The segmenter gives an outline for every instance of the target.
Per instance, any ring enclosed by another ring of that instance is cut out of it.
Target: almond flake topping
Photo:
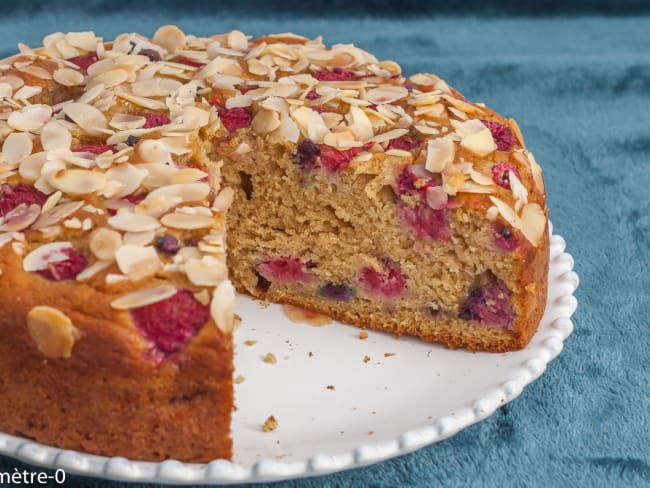
[[[152,275],[158,271],[160,267],[160,263],[158,255],[152,246],[141,246],[133,244],[123,244],[115,253],[115,259],[121,272],[127,276],[131,280],[136,281]]]
[[[38,104],[36,105],[30,105],[18,111],[15,111],[11,113],[7,121],[9,126],[18,131],[33,132],[39,129],[50,119],[52,112],[51,106],[43,105]]]
[[[118,310],[125,310],[142,307],[148,305],[167,299],[176,294],[177,290],[173,285],[164,285],[157,287],[144,289],[124,295],[116,299],[111,302],[111,307]]]
[[[121,211],[108,219],[108,223],[114,228],[121,231],[138,232],[153,230],[157,229],[160,225],[157,219],[148,215],[140,214],[127,211]]]
[[[22,133],[12,133],[8,135],[3,144],[2,151],[3,161],[7,164],[13,164],[21,162],[31,154],[33,146],[32,138],[29,134],[20,132]]]
[[[72,102],[64,105],[61,110],[80,127],[89,134],[94,135],[100,135],[102,129],[107,129],[107,123],[106,118],[102,112],[93,106],[85,103]]]

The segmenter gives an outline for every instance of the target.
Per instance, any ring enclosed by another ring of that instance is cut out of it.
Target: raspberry
[[[318,292],[320,296],[331,299],[335,301],[348,301],[355,297],[355,290],[351,287],[347,285],[343,284],[328,283],[319,287]]]
[[[490,274],[487,282],[471,289],[469,293],[464,306],[460,314],[460,318],[467,320],[475,320],[487,325],[491,325],[511,329],[513,325],[514,317],[514,310],[510,300],[511,292],[504,283],[493,275]]]
[[[320,150],[320,159],[322,166],[332,173],[342,171],[347,168],[351,160],[358,154],[364,150],[364,147],[357,147],[344,150],[339,150],[331,146],[325,145],[321,145]]]
[[[284,284],[303,281],[307,278],[302,261],[298,258],[284,257],[280,257],[259,263],[256,268],[259,273],[265,278],[270,281]]]
[[[331,71],[327,70],[318,70],[313,73],[313,76],[317,79],[321,81],[350,81],[357,80],[358,76],[353,72],[349,70],[345,70],[337,67]]]
[[[359,275],[359,281],[361,286],[366,292],[376,294],[382,295],[387,298],[393,298],[401,294],[406,288],[406,277],[394,263],[385,262],[383,266],[384,268],[382,273],[370,267],[365,267],[360,270]]]
[[[89,52],[89,53],[71,58],[66,60],[78,66],[83,74],[87,74],[87,69],[93,64],[98,61],[98,56],[96,52]]]
[[[315,89],[311,89],[306,96],[307,99],[310,100],[314,100],[320,98],[320,96]]]
[[[497,122],[482,120],[481,122],[490,130],[497,146],[500,151],[509,151],[515,146],[517,142],[509,127],[506,126]]]
[[[156,238],[155,242],[155,246],[159,251],[169,255],[173,255],[177,253],[179,249],[180,245],[178,239],[172,235],[168,234],[163,235]]]
[[[415,171],[418,171],[417,166],[413,165],[414,166],[407,166],[396,179],[394,187],[395,191],[398,195],[403,195],[420,194],[424,200],[426,194],[427,188],[437,186],[437,183],[432,179],[425,175],[416,174]]]
[[[138,52],[139,55],[147,56],[152,62],[157,62],[161,60],[161,56],[160,56],[159,52],[153,49],[143,49]]]
[[[27,185],[20,184],[13,187],[6,185],[0,186],[0,217],[5,215],[21,204],[29,205],[34,204],[43,205],[47,199],[47,195],[41,192],[35,188]]]
[[[209,306],[203,305],[195,299],[191,291],[185,289],[179,291],[171,297],[153,304],[137,308],[131,310],[131,317],[136,327],[145,339],[153,343],[154,349],[163,354],[167,355],[179,352],[201,329],[210,319]]]
[[[293,161],[297,164],[304,165],[313,165],[315,162],[317,156],[320,155],[320,147],[309,139],[303,139],[297,146],[296,152],[293,156]]]
[[[521,182],[521,176],[519,172],[516,167],[509,163],[503,163],[495,164],[490,171],[492,171],[493,179],[497,185],[507,189],[511,188],[509,176],[509,172],[512,171],[519,179]]]
[[[36,272],[46,279],[53,281],[60,281],[72,279],[75,279],[78,274],[86,268],[87,264],[87,260],[84,255],[71,248],[60,251],[68,256],[68,259],[64,261],[54,262],[48,263],[48,268]]]
[[[118,151],[115,145],[101,144],[94,144],[90,145],[86,145],[77,147],[71,150],[74,152],[83,152],[90,153],[98,155],[110,150],[110,151],[114,153]]]
[[[137,205],[143,201],[146,197],[146,195],[142,194],[131,194],[126,196],[121,199],[122,200],[126,201],[135,205]]]
[[[513,251],[518,248],[520,243],[518,237],[515,235],[510,227],[497,221],[492,225],[491,234],[495,245],[501,249],[508,251]]]
[[[408,206],[405,202],[400,201],[398,205],[398,214],[400,218],[414,233],[418,239],[424,239],[448,241],[451,236],[446,211],[443,209],[434,210],[424,203],[419,203],[412,207]]]
[[[152,113],[150,114],[144,114],[146,121],[143,127],[141,127],[145,129],[157,127],[171,123],[170,118],[165,114]]]
[[[222,108],[218,109],[219,116],[223,124],[230,133],[238,129],[250,126],[252,119],[249,111],[241,107],[235,107],[237,108],[228,109]]]
[[[407,135],[406,135],[390,140],[388,145],[388,149],[399,149],[407,151],[410,151],[419,147],[420,142],[414,139]]]

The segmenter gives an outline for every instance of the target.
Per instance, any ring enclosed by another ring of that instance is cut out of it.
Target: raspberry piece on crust
[[[332,70],[327,70],[323,69],[315,71],[312,76],[321,81],[353,81],[358,79],[358,76],[352,71],[337,67]]]
[[[98,61],[98,56],[96,52],[88,52],[86,54],[67,59],[67,61],[72,63],[78,66],[83,74],[87,74],[87,69],[93,64]]]
[[[139,55],[147,56],[152,62],[157,62],[161,60],[161,56],[160,56],[159,52],[154,49],[143,49],[138,52],[138,56]]]
[[[510,329],[512,328],[514,321],[514,310],[510,299],[511,293],[503,281],[490,274],[487,282],[470,290],[464,306],[460,314],[461,318],[467,320],[475,320],[487,325]]]
[[[201,304],[194,296],[190,290],[185,289],[179,291],[171,297],[153,304],[130,310],[133,322],[144,338],[153,343],[155,350],[167,355],[179,352],[202,328],[210,319],[209,306]]]
[[[515,234],[510,226],[509,226],[497,221],[492,226],[492,236],[494,244],[499,248],[506,251],[513,251],[518,248],[520,244],[519,239]]]
[[[307,277],[305,270],[305,266],[301,260],[297,258],[287,257],[279,257],[259,263],[256,267],[257,272],[270,281],[285,284],[304,281]]]
[[[521,182],[521,176],[519,172],[516,167],[509,163],[504,162],[495,165],[491,168],[493,179],[497,185],[507,189],[511,189],[510,181],[509,172],[513,172],[519,179]]]
[[[146,121],[143,127],[141,127],[145,129],[157,127],[165,125],[172,123],[170,119],[166,114],[152,113],[149,114],[144,114]]]
[[[101,144],[93,144],[91,145],[79,146],[72,149],[72,152],[83,152],[90,153],[98,155],[110,150],[110,151],[114,153],[118,151],[115,145]]]
[[[218,109],[219,116],[223,124],[230,133],[238,129],[248,127],[251,125],[252,119],[250,112],[242,107],[236,107],[231,109],[221,108]]]
[[[79,273],[87,267],[87,261],[86,256],[71,248],[60,251],[68,256],[68,259],[64,261],[52,262],[48,263],[48,267],[45,269],[37,271],[38,274],[47,279],[53,281],[59,281],[75,279]]]
[[[8,185],[3,185],[0,188],[0,217],[5,215],[21,204],[29,205],[34,204],[43,205],[47,199],[47,195],[41,192],[34,187],[22,184],[12,187]]]
[[[498,123],[498,122],[482,120],[481,122],[489,129],[497,146],[498,150],[503,151],[509,151],[515,146],[517,142],[510,128],[505,125]]]
[[[404,275],[396,264],[389,262],[385,262],[382,271],[378,271],[370,267],[365,267],[360,270],[359,275],[359,281],[362,289],[368,293],[380,295],[386,298],[393,298],[402,294],[406,288],[406,275]]]
[[[319,98],[320,98],[320,96],[314,88],[307,93],[306,98],[309,100],[315,100]]]
[[[403,135],[403,136],[390,140],[388,144],[388,149],[399,149],[401,150],[410,151],[419,147],[420,143],[418,140],[414,139],[407,135]]]
[[[169,255],[173,255],[177,253],[180,247],[180,244],[177,238],[170,234],[166,234],[155,239],[155,246],[158,251],[162,252]]]
[[[364,150],[364,147],[357,147],[344,150],[340,150],[328,145],[320,145],[320,159],[322,166],[332,173],[342,171],[347,168],[351,160],[357,155]]]

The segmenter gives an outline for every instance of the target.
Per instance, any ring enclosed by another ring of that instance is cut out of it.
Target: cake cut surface
[[[403,75],[397,62],[381,60],[349,43],[326,47],[322,41],[285,33],[254,39],[238,31],[206,38],[187,35],[174,26],[163,26],[150,38],[126,33],[108,42],[90,32],[52,33],[35,50],[24,45],[0,66],[0,298],[0,326],[5,339],[0,345],[0,430],[64,448],[144,460],[176,459],[197,462],[231,457],[230,417],[233,406],[233,316],[235,289],[259,298],[300,307],[359,326],[470,349],[504,352],[524,347],[535,332],[545,307],[549,252],[546,203],[541,169],[525,146],[516,122],[466,99],[434,74]]]

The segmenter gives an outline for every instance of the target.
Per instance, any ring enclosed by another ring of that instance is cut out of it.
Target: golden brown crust
[[[149,347],[127,318],[109,307],[111,296],[96,291],[91,287],[73,282],[51,283],[32,273],[25,273],[10,246],[0,250],[3,275],[0,281],[0,322],[4,339],[0,347],[0,431],[28,437],[46,444],[97,454],[143,460],[179,459],[191,462],[207,462],[215,458],[231,458],[232,444],[229,434],[232,399],[232,349],[230,335],[223,335],[214,325],[204,328],[188,347],[175,358],[166,360],[159,366],[147,355]],[[38,350],[25,325],[28,311],[39,304],[54,307],[68,316],[81,334],[69,359],[48,359]]]

